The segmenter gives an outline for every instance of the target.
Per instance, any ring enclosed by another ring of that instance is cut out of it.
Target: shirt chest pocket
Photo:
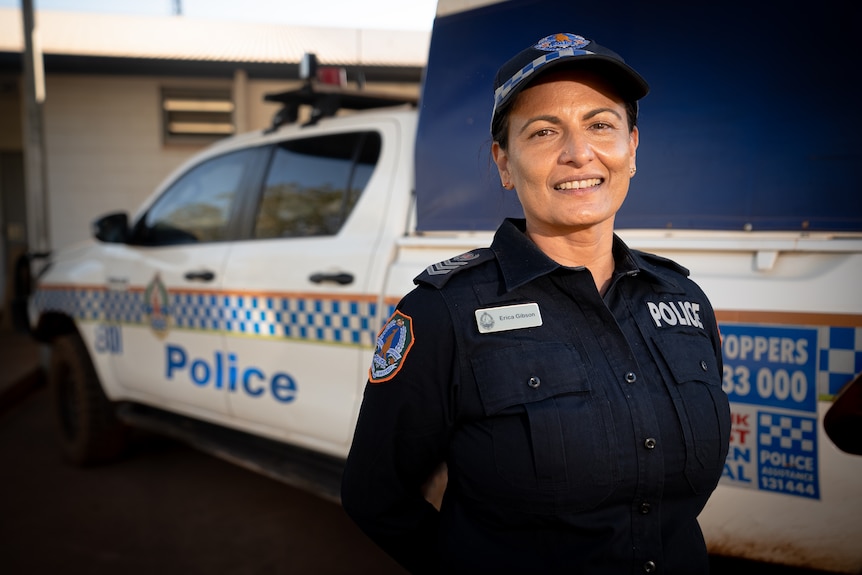
[[[593,508],[608,496],[619,481],[617,442],[608,399],[591,386],[589,366],[574,347],[559,343],[527,344],[499,349],[474,357],[472,366],[486,418],[482,422],[487,431],[499,479],[512,489],[512,496],[527,496],[542,492],[553,494],[555,501],[571,510]]]
[[[695,456],[687,458],[686,473],[694,490],[700,492],[712,488],[723,468],[729,440],[730,426],[729,403],[726,395],[722,388],[720,365],[709,339],[702,333],[671,333],[656,334],[653,338],[670,372],[673,385],[672,391],[686,438],[687,450]]]

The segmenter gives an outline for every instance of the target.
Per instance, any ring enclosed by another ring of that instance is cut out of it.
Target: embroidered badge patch
[[[412,327],[412,317],[396,311],[381,330],[377,337],[375,350],[369,375],[369,383],[381,383],[392,379],[401,368],[414,341]]]

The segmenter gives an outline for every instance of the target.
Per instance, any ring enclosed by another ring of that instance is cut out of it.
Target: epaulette
[[[653,265],[669,269],[681,274],[687,278],[690,274],[690,270],[671,259],[654,254],[637,250],[631,250],[641,258]]]
[[[425,270],[414,279],[415,284],[424,283],[441,289],[454,274],[495,258],[494,253],[488,248],[477,248],[454,257],[428,266]]]

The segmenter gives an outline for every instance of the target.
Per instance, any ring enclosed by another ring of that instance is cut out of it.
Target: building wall
[[[48,175],[47,179],[50,240],[52,247],[63,246],[88,237],[92,220],[98,215],[115,210],[132,211],[170,171],[202,146],[167,146],[163,144],[161,132],[160,86],[171,81],[149,78],[97,76],[60,75],[47,78],[44,118]]]

